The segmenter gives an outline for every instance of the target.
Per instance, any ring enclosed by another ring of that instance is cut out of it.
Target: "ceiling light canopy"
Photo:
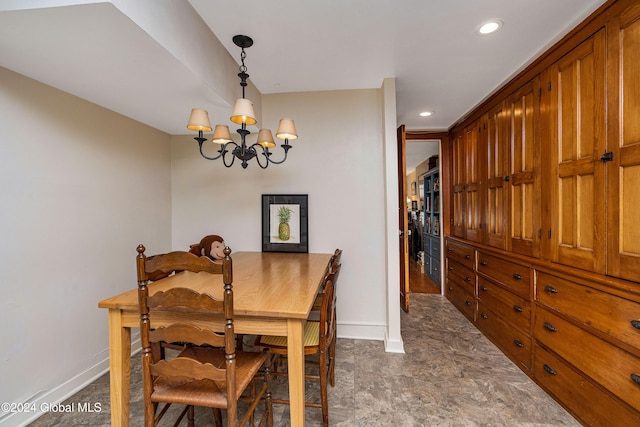
[[[493,33],[497,31],[501,28],[503,24],[502,20],[498,19],[492,19],[482,23],[479,28],[478,26],[477,32],[482,35],[485,35]]]
[[[205,159],[214,160],[221,158],[225,167],[231,167],[237,157],[242,163],[242,167],[247,168],[249,160],[255,157],[259,166],[264,169],[268,167],[269,163],[280,164],[286,160],[288,151],[291,147],[288,141],[298,139],[297,131],[293,120],[289,118],[281,119],[276,133],[276,137],[285,141],[281,146],[285,152],[282,160],[276,162],[269,157],[273,154],[268,150],[276,146],[270,129],[260,129],[256,143],[248,145],[246,138],[251,132],[246,127],[257,123],[252,102],[245,98],[245,89],[249,75],[245,73],[247,69],[244,63],[246,56],[245,49],[253,46],[253,41],[250,37],[243,35],[237,35],[233,37],[234,44],[241,48],[241,63],[239,76],[241,81],[242,97],[236,100],[230,118],[231,122],[241,126],[237,131],[240,136],[240,144],[235,143],[231,137],[228,126],[224,125],[216,125],[211,141],[221,145],[218,156],[210,157],[203,153],[203,143],[208,140],[203,137],[203,133],[212,131],[212,127],[206,110],[199,108],[193,108],[187,125],[188,129],[198,132],[198,136],[194,138],[199,144],[200,153]],[[231,162],[227,163],[229,152]],[[264,163],[259,160],[264,158]]]

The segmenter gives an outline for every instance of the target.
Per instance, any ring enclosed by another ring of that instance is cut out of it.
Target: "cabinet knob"
[[[552,286],[548,285],[547,284],[544,288],[545,291],[550,294],[554,294],[558,293],[557,289]]]
[[[488,319],[488,315],[485,313],[481,313],[481,318],[484,319]]]
[[[544,322],[543,327],[544,325],[544,328],[551,332],[555,332],[558,330],[553,325],[547,322]]]
[[[543,367],[546,372],[552,375],[557,375],[557,373],[553,368],[546,364],[544,364]]]
[[[514,273],[513,275],[514,279],[519,280],[523,279],[522,278],[522,276],[518,273]]]
[[[521,313],[523,312],[523,308],[517,305],[514,305],[513,308],[516,312],[520,312]]]
[[[520,340],[516,339],[515,338],[514,343],[516,346],[521,348],[525,346],[524,345]]]
[[[480,289],[483,291],[488,291],[488,288],[485,286],[480,286]]]
[[[467,306],[471,306],[471,302],[467,300],[466,299],[465,303]]]
[[[465,259],[470,259],[470,255],[468,253],[466,256],[465,254]]]
[[[471,281],[471,277],[467,276],[465,277],[465,281],[470,282]]]
[[[448,270],[452,271],[454,268],[450,266],[448,266]]]
[[[637,384],[640,385],[640,375],[633,373],[630,376],[631,380]]]
[[[637,329],[640,329],[640,320],[631,320],[630,322],[633,327]]]
[[[480,265],[485,266],[487,265],[487,262],[483,260],[480,262]]]

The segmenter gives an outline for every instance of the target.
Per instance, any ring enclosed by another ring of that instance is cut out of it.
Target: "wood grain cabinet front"
[[[478,298],[484,305],[492,308],[509,324],[530,336],[531,330],[531,317],[532,313],[531,306],[531,302],[524,299],[508,291],[500,286],[485,278],[478,276]]]
[[[609,426],[613,427],[626,426],[640,426],[640,414],[629,406],[605,391],[586,376],[552,353],[538,344],[534,349],[534,376],[537,382],[559,401],[586,426]]]
[[[507,320],[505,314],[509,314],[513,309],[512,308],[502,304],[490,307],[480,301],[478,304],[477,325],[480,330],[510,358],[515,363],[522,369],[529,372],[531,368],[532,352],[530,334],[517,329]]]
[[[530,300],[532,295],[531,276],[531,270],[529,266],[521,265],[481,251],[478,251],[478,258],[477,269],[478,273],[490,278],[494,281],[502,285],[514,293],[522,297]]]
[[[537,307],[534,328],[534,336],[536,341],[548,348],[585,375],[636,410],[640,412],[640,358],[591,334],[578,326],[542,307]]]
[[[536,300],[541,303],[587,325],[605,338],[609,337],[617,341],[616,343],[622,347],[631,346],[630,351],[637,349],[640,353],[640,304],[631,300],[543,272],[537,272]]]
[[[471,246],[449,239],[447,239],[446,246],[446,252],[445,256],[455,260],[469,268],[472,269],[474,268],[475,260],[475,249]]]

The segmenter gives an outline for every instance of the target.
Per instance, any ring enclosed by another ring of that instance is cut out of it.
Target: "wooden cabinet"
[[[485,120],[486,128],[484,142],[485,150],[482,156],[485,181],[482,195],[483,201],[482,210],[484,214],[483,225],[484,236],[483,241],[490,246],[505,249],[509,223],[508,218],[509,208],[508,210],[509,196],[508,191],[509,169],[508,116],[504,101],[489,110]]]
[[[499,348],[585,425],[640,426],[640,195],[640,3],[636,0],[611,0],[550,49],[451,130],[451,213],[452,234],[446,238],[446,295]]]
[[[605,220],[606,193],[605,164],[599,157],[605,152],[606,131],[605,78],[605,30],[600,30],[547,69],[543,74],[542,102],[544,106],[545,149],[542,154],[543,162],[543,193],[542,256],[553,261],[600,273],[605,273]]]
[[[507,101],[508,127],[508,137],[510,149],[510,184],[509,188],[510,212],[510,247],[513,252],[525,255],[534,256],[539,256],[540,214],[540,144],[539,140],[540,122],[540,114],[539,95],[540,91],[539,78],[537,77],[510,96]]]
[[[640,86],[637,79],[640,74],[640,6],[637,2],[627,2],[630,6],[614,17],[607,25],[607,45],[608,49],[607,64],[607,93],[611,95],[607,97],[607,157],[612,159],[607,165],[607,236],[606,240],[607,252],[607,274],[633,281],[640,281],[640,223],[638,213],[640,202],[640,119]]]
[[[424,234],[423,238],[424,246],[425,274],[429,276],[432,281],[439,285],[441,282],[441,273],[440,238],[442,227],[441,221],[440,183],[439,167],[431,169],[423,175],[424,199]]]

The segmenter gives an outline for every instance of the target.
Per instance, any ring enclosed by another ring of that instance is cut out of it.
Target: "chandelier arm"
[[[262,169],[266,169],[268,167],[269,163],[269,156],[271,153],[261,145],[257,143],[253,144],[252,147],[257,146],[258,146],[262,149],[262,153],[266,158],[267,160],[264,165],[262,164],[260,160],[260,155],[259,157],[256,153],[256,161],[258,164]],[[257,148],[256,151],[257,153]]]
[[[236,148],[240,146],[236,143],[232,141],[225,144],[224,144],[223,148],[222,159],[224,166],[228,168],[232,166],[234,162],[236,157],[233,153],[233,151],[231,151],[231,162],[227,165],[226,158],[226,153],[228,153],[227,147],[228,145],[232,145],[236,147]]]
[[[194,139],[198,142],[199,146],[199,149],[201,156],[208,160],[216,160],[223,156],[224,149],[224,145],[218,152],[221,153],[214,157],[210,157],[203,153],[203,143],[208,139],[199,137],[195,137]]]
[[[280,145],[284,150],[284,157],[283,159],[279,161],[275,161],[270,158],[270,157],[272,153],[263,147],[263,154],[266,158],[268,163],[277,164],[281,164],[285,162],[287,158],[287,156],[289,149],[293,147],[292,146],[288,144],[288,139],[285,139],[285,144]]]

